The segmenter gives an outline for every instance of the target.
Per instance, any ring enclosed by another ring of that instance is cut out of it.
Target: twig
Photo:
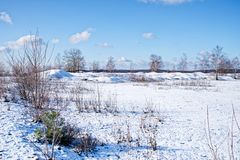
[[[212,153],[213,158],[214,160],[218,160],[217,152],[217,147],[213,145],[212,139],[210,131],[209,115],[208,107],[207,105],[207,129],[206,129],[208,141],[208,145]],[[215,147],[216,149],[214,149]]]

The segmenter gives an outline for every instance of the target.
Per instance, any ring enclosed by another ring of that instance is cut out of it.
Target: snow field
[[[230,130],[232,114],[232,106],[234,106],[238,122],[240,122],[240,81],[213,81],[208,75],[200,73],[188,74],[179,73],[159,74],[153,73],[145,74],[146,77],[157,80],[157,82],[130,82],[126,75],[118,75],[99,73],[77,73],[69,75],[69,73],[59,70],[53,70],[48,74],[54,83],[63,83],[64,87],[59,87],[59,96],[68,101],[67,105],[59,109],[66,122],[71,124],[85,132],[89,133],[104,144],[97,147],[96,151],[88,155],[85,159],[190,159],[211,159],[211,155],[209,150],[206,132],[206,116],[207,106],[209,109],[210,127],[212,139],[214,144],[221,144],[219,148],[219,154],[222,159],[228,159],[228,134]],[[32,144],[32,140],[39,148],[44,148],[44,146],[34,141],[33,132],[39,124],[31,122],[31,117],[26,115],[26,110],[23,106],[12,103],[1,102],[0,113],[0,159],[32,159],[43,158],[42,153]],[[98,85],[101,95],[102,102],[111,98],[117,103],[117,112],[110,113],[106,112],[96,113],[92,111],[79,113],[73,100],[75,94],[71,91],[80,82],[84,88],[88,89],[83,94],[85,99],[91,99]],[[61,147],[61,149],[56,149],[56,155],[57,159],[83,159],[83,155],[76,154],[71,148]],[[240,141],[239,132],[235,124],[234,127],[234,144],[237,159],[240,154]],[[157,150],[153,151],[149,142],[151,137],[155,137],[157,144]],[[122,140],[128,135],[132,138],[131,142]]]

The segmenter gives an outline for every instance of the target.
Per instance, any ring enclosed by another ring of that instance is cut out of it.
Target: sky
[[[8,47],[18,50],[30,36],[38,31],[41,38],[48,42],[50,47],[54,47],[54,54],[58,53],[63,54],[64,50],[72,48],[77,48],[81,50],[87,61],[91,61],[95,60],[102,61],[111,56],[117,59],[123,60],[148,60],[150,54],[156,54],[161,56],[165,61],[171,61],[185,53],[190,59],[194,60],[198,53],[204,51],[210,51],[217,45],[224,47],[224,51],[229,57],[240,56],[240,0],[20,0],[0,0],[0,51]],[[0,55],[4,57],[3,51]]]

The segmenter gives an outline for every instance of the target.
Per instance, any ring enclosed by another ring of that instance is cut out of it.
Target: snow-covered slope
[[[63,70],[55,69],[52,70],[49,70],[44,72],[47,77],[53,79],[70,78],[74,76],[70,73]]]

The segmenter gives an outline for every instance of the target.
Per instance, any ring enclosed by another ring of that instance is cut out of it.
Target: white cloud
[[[6,23],[12,24],[12,20],[10,16],[5,12],[0,12],[0,20]]]
[[[82,32],[76,33],[74,35],[70,36],[69,40],[70,42],[70,43],[74,44],[78,43],[82,41],[88,41],[90,39],[91,35],[91,33],[92,29],[90,28],[88,28],[88,29]]]
[[[129,69],[130,68],[132,64],[132,60],[130,60],[125,57],[122,57],[118,58],[115,62],[118,69]]]
[[[147,32],[142,34],[143,38],[148,39],[153,39],[157,37],[152,33],[150,32]]]
[[[53,38],[51,42],[54,44],[56,44],[60,42],[61,41],[57,38]]]
[[[102,43],[99,43],[98,46],[102,48],[109,48],[114,47],[112,45],[106,42]]]
[[[28,43],[28,42],[38,40],[36,41],[40,41],[43,40],[39,37],[34,36],[36,35],[26,35],[21,37],[15,41],[12,41],[6,42],[6,46],[12,49],[17,49],[23,46]]]
[[[171,5],[173,5],[185,3],[193,1],[194,0],[139,0],[140,2],[147,3],[161,3]]]
[[[117,59],[117,62],[127,63],[131,63],[133,61],[129,59],[128,59],[125,57],[119,57],[121,58]]]
[[[14,41],[10,41],[6,42],[3,46],[0,46],[0,51],[2,52],[6,50],[6,49],[10,49],[13,50],[18,49],[29,43],[31,41],[40,41],[42,42],[43,40],[41,38],[34,35],[25,35]]]

